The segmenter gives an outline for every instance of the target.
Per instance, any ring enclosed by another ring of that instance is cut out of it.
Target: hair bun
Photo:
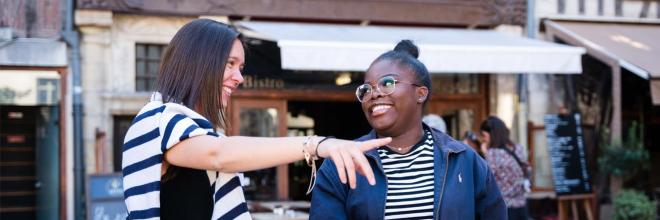
[[[408,54],[417,59],[419,56],[419,50],[417,46],[410,40],[402,40],[394,47],[393,51],[400,52]]]

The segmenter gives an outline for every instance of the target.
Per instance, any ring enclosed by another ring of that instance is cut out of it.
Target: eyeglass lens
[[[376,89],[384,95],[388,95],[394,92],[396,81],[392,76],[387,76],[379,79],[376,85],[377,87]],[[364,102],[370,96],[373,91],[373,87],[370,84],[366,83],[357,88],[356,93],[357,98],[360,102]]]

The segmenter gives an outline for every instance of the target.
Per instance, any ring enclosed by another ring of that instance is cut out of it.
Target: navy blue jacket
[[[485,162],[474,150],[462,143],[437,130],[433,129],[434,147],[434,178],[435,182],[434,205],[434,219],[507,219],[507,210],[493,175]],[[313,191],[310,214],[310,219],[384,219],[387,190],[387,182],[377,150],[373,149],[365,153],[369,161],[375,176],[376,186],[370,186],[365,176],[357,175],[357,187],[353,190],[346,184],[341,184],[335,165],[332,160],[325,160],[318,172],[317,181]],[[377,138],[374,130],[357,140],[361,141]]]

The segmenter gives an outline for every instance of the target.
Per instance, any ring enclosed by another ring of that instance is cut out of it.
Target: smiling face
[[[241,72],[244,66],[245,57],[244,50],[243,46],[239,40],[234,40],[231,51],[228,58],[224,72],[222,83],[222,106],[227,108],[232,93],[237,89],[239,84],[243,82],[243,78]]]
[[[369,98],[366,98],[361,104],[363,112],[369,123],[379,134],[389,136],[396,136],[419,125],[421,121],[423,102],[426,97],[426,87],[420,87],[407,83],[397,83],[394,92],[388,95],[382,94],[374,87]],[[416,83],[416,78],[414,73],[408,68],[403,68],[390,60],[381,60],[371,66],[365,76],[365,83],[376,85],[378,80],[386,76],[393,76],[397,81]]]

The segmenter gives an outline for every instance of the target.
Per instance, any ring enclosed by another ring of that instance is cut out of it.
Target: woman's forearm
[[[219,171],[224,172],[241,172],[262,169],[284,164],[290,163],[304,159],[303,150],[303,143],[307,137],[277,137],[273,138],[233,136],[232,137],[222,138],[219,156]],[[309,144],[313,147],[318,143],[319,137],[314,137]],[[313,151],[315,149],[308,149],[306,150]],[[309,153],[316,154],[314,152]]]
[[[165,158],[169,163],[177,166],[208,170],[214,170],[222,172],[241,172],[261,169],[289,163],[304,159],[303,152],[303,143],[307,137],[280,137],[276,138],[254,137],[248,137],[236,136],[219,138],[210,136],[199,136],[190,138],[179,143],[166,152]],[[318,137],[311,140],[312,145],[316,145],[319,139]]]

